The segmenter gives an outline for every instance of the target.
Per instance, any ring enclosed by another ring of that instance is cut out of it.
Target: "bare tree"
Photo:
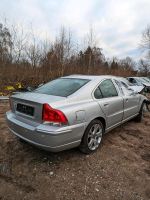
[[[143,67],[147,65],[147,70],[150,71],[150,26],[149,24],[142,34],[142,38],[140,46],[144,52],[145,54],[145,60],[141,61],[143,62],[140,61],[140,66]]]
[[[13,59],[16,64],[18,64],[23,60],[25,59],[25,50],[26,44],[28,40],[28,34],[24,32],[24,30],[23,26],[19,25],[21,26],[15,26],[13,25],[11,29],[12,40],[13,44],[12,52],[13,56]]]
[[[141,59],[138,64],[139,66],[139,68],[143,75],[147,76],[149,72],[149,66],[147,62],[142,59]]]
[[[134,71],[134,61],[130,58],[126,58],[122,60],[115,58],[110,60],[105,58],[101,48],[99,48],[98,43],[96,36],[92,27],[91,26],[89,32],[86,36],[86,46],[81,45],[77,45],[72,35],[70,29],[68,32],[63,26],[60,30],[59,34],[53,42],[48,38],[44,39],[40,39],[39,35],[33,31],[32,26],[29,32],[25,32],[25,29],[21,26],[5,26],[0,24],[0,67],[6,70],[0,70],[0,88],[1,86],[2,78],[7,83],[16,83],[16,81],[20,81],[26,85],[35,85],[55,78],[59,76],[69,75],[73,73],[86,74],[107,74],[122,75],[127,76],[137,72]],[[140,61],[139,65],[140,69],[143,73],[147,74],[149,70],[149,66],[146,59]],[[149,36],[149,30],[143,36],[143,49],[149,51],[149,44],[148,40]]]
[[[63,76],[64,74],[65,68],[65,64],[70,57],[71,55],[71,51],[73,47],[72,40],[72,35],[69,29],[68,33],[64,27],[62,27],[60,31],[59,35],[56,39],[54,46],[54,51],[58,59],[61,66],[61,68],[60,75]]]
[[[30,62],[33,69],[34,69],[39,66],[40,60],[42,55],[41,54],[42,49],[40,43],[35,36],[34,32],[33,31],[31,26],[31,30],[30,37],[28,37],[28,42],[26,39],[25,51],[26,55],[26,59]]]
[[[120,60],[120,63],[124,70],[133,70],[135,68],[136,64],[131,57],[127,56],[129,57],[127,57],[124,59]]]
[[[141,47],[146,50],[150,50],[150,26],[149,24],[142,34]]]
[[[87,39],[88,48],[86,49],[92,49],[97,46],[96,43],[96,38],[94,30],[91,24],[89,31],[88,35],[87,33],[87,37],[86,41]],[[87,68],[87,73],[90,74],[92,61],[92,51],[88,51],[88,61],[89,61],[87,66],[88,70]]]
[[[9,30],[6,26],[1,23],[0,24],[0,59],[1,65],[5,65],[6,63],[11,62],[12,58],[11,51],[13,45],[12,38],[11,34]]]

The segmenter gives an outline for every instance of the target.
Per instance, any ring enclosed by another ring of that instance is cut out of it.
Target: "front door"
[[[125,94],[124,99],[124,120],[126,120],[137,114],[139,111],[139,94],[134,93],[134,92],[129,89],[125,88],[123,88]]]

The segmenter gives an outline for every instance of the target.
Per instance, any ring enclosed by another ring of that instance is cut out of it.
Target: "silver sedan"
[[[73,75],[72,76],[62,77],[47,83],[43,85],[31,92],[17,94],[10,97],[10,101],[11,111],[6,112],[6,117],[9,129],[18,137],[26,141],[43,149],[55,152],[73,148],[78,146],[83,153],[91,153],[99,148],[103,135],[114,128],[133,118],[140,122],[142,118],[143,109],[146,99],[145,97],[135,92],[129,88],[123,87],[118,78],[114,76],[95,76]]]

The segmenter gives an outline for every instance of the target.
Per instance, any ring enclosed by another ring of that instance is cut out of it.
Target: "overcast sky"
[[[31,22],[35,33],[36,32],[40,37],[45,37],[47,32],[48,37],[53,39],[62,25],[71,30],[75,38],[76,38],[80,41],[83,39],[89,30],[89,28],[92,24],[96,37],[97,45],[103,49],[103,51],[107,57],[111,57],[116,56],[120,58],[128,56],[138,59],[141,53],[138,49],[138,45],[141,37],[141,33],[148,24],[150,24],[150,0],[0,0],[0,12],[1,18],[5,17],[12,23],[19,24],[20,22],[24,26],[27,31],[31,24]]]

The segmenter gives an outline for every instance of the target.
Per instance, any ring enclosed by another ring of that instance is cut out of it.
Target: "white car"
[[[146,88],[147,92],[150,92],[150,83],[142,78],[143,77],[129,77],[126,79],[130,80],[128,81],[137,86],[144,86]]]
[[[128,79],[121,77],[116,78],[121,82],[122,86],[127,87],[125,88],[131,89],[136,92],[141,93],[143,92],[141,91],[143,91],[145,87],[142,85],[135,85],[129,82]]]

